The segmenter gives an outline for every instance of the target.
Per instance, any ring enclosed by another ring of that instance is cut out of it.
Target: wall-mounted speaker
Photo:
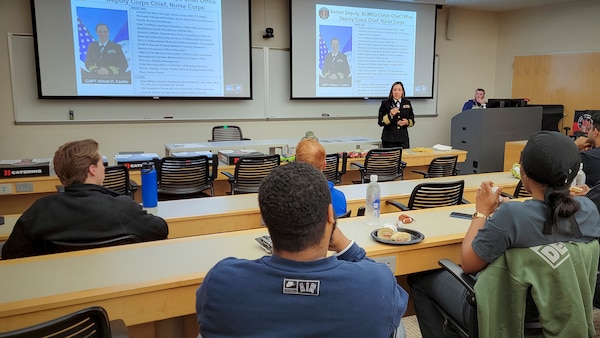
[[[455,35],[455,15],[454,10],[455,12],[455,7],[450,7],[448,13],[447,23],[446,32],[446,39],[449,40],[453,40]]]

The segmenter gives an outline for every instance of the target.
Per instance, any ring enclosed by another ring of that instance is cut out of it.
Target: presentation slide
[[[248,0],[181,0],[159,1],[127,0],[34,0],[35,32],[39,69],[40,97],[127,97],[166,98],[251,98],[249,18]],[[49,3],[68,6],[64,12],[48,9]],[[58,18],[65,20],[66,12],[69,25],[52,25]],[[58,45],[66,48],[59,48],[49,40],[59,40]],[[67,57],[63,54],[70,50],[72,54]],[[53,35],[46,30],[54,30]]]
[[[320,2],[292,0],[292,98],[374,98],[387,97],[392,83],[402,80],[408,97],[431,98],[433,94],[435,23],[435,5],[420,5],[383,1],[347,1],[331,0],[327,3]],[[312,22],[313,35],[307,35],[306,22]],[[311,74],[305,70],[312,68],[316,71]]]

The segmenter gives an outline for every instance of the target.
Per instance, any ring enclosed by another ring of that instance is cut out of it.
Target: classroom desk
[[[511,141],[505,142],[504,155],[504,171],[510,171],[514,163],[520,163],[521,153],[524,147],[528,140],[522,140],[520,141]]]
[[[220,196],[209,198],[201,198],[159,202],[156,208],[148,209],[151,213],[163,217],[169,225],[169,238],[175,238],[242,230],[260,228],[260,213],[258,205],[257,194],[244,194],[231,196]],[[474,203],[477,190],[483,180],[490,180],[507,192],[512,194],[519,180],[507,172],[500,172],[427,179],[385,182],[380,183],[381,191],[382,213],[398,212],[398,208],[385,204],[386,200],[394,200],[407,204],[411,193],[416,185],[426,182],[442,182],[458,180],[465,180],[464,198]],[[349,185],[336,187],[345,194],[349,208],[355,217],[358,208],[365,205],[366,184]],[[5,225],[0,225],[0,242],[7,239],[19,215],[7,215]]]
[[[61,184],[57,176],[45,176],[43,177],[13,178],[0,180],[0,184],[13,184],[13,193],[10,194],[0,195],[0,215],[23,213],[35,200],[48,195],[56,193],[56,186]],[[447,151],[436,151],[428,153],[422,152],[415,152],[408,149],[403,151],[402,160],[408,164],[404,171],[405,175],[405,179],[421,179],[422,175],[414,173],[411,170],[419,170],[426,171],[428,166],[432,159],[439,156],[458,155],[458,162],[465,162],[467,151],[454,149]],[[227,177],[220,172],[224,171],[235,172],[235,166],[220,163],[218,175],[215,184],[215,194],[218,196],[224,196],[226,191],[230,191],[230,185],[227,180]],[[351,164],[356,162],[364,164],[364,158],[353,158],[348,160],[347,167],[347,172],[342,178],[342,184],[352,184],[352,181],[361,181],[357,167]],[[130,170],[130,179],[134,180],[140,187],[136,193],[135,198],[138,202],[141,202],[141,175],[139,170]],[[29,182],[33,184],[34,189],[33,192],[22,192],[16,193],[15,183]]]
[[[0,276],[4,276],[0,290],[0,332],[26,326],[60,316],[84,307],[95,305],[104,307],[111,318],[122,318],[130,326],[193,314],[195,310],[195,291],[208,270],[222,258],[233,256],[250,259],[260,258],[265,253],[253,238],[267,234],[266,228],[142,243],[121,246],[25,258],[5,261],[0,261]],[[409,226],[426,236],[423,242],[412,245],[390,245],[378,243],[369,236],[373,228],[365,225],[363,216],[338,220],[338,225],[346,235],[365,249],[370,257],[395,262],[390,265],[396,276],[437,268],[438,259],[447,257],[458,262],[461,242],[471,221],[449,217],[451,210],[473,214],[475,206],[470,204],[451,207],[428,209],[408,212],[416,221]],[[382,215],[382,223],[394,221],[398,213]]]
[[[219,150],[226,150],[263,148],[268,149],[268,154],[282,154],[289,148],[295,147],[301,138],[286,138],[284,139],[248,140],[234,141],[223,141],[195,143],[169,144],[165,144],[165,156],[170,156],[174,152],[212,151],[216,153]],[[347,147],[351,150],[358,149],[365,149],[361,146],[366,145],[380,147],[381,140],[358,136],[351,136],[349,137],[319,138],[319,142],[327,149],[328,147],[337,146]]]

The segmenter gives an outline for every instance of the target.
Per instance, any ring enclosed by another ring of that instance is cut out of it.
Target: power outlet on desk
[[[373,258],[376,262],[380,263],[384,263],[395,275],[396,269],[396,257],[394,256],[384,256],[380,257],[377,257]]]
[[[16,190],[16,192],[33,192],[33,183],[31,182],[25,182],[21,183],[17,183],[15,184]]]
[[[12,194],[13,192],[12,184],[0,184],[0,195],[3,194]]]

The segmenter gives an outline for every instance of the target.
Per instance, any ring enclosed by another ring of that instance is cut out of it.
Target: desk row
[[[165,219],[169,226],[169,238],[174,238],[241,230],[261,228],[260,213],[258,205],[257,194],[243,194],[245,195],[222,196],[159,202],[158,207],[147,210]],[[505,191],[512,194],[519,181],[509,172],[465,175],[451,177],[385,182],[380,183],[381,193],[382,213],[397,212],[398,208],[385,204],[389,200],[394,200],[407,204],[412,191],[418,184],[430,182],[446,182],[460,180],[465,180],[463,197],[471,202],[475,201],[476,192],[482,181],[492,181]],[[351,215],[356,215],[359,208],[365,205],[366,188],[368,184],[357,184],[337,187],[345,194]],[[0,225],[0,241],[7,239],[19,215],[6,215],[5,225]]]

